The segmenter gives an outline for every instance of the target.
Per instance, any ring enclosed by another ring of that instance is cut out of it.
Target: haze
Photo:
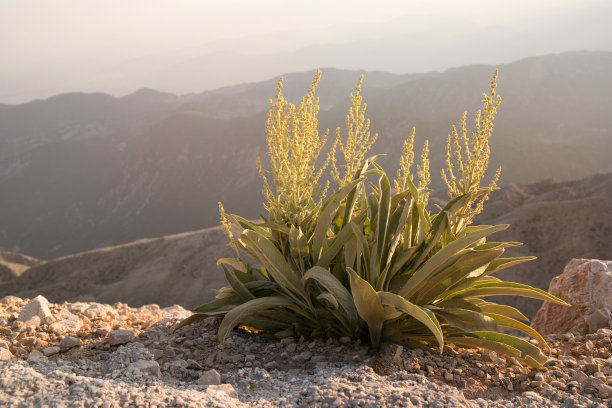
[[[103,2],[76,0],[20,0],[0,3],[0,45],[3,56],[0,66],[0,102],[14,104],[71,91],[104,92],[120,96],[144,87],[176,93],[198,92],[243,82],[263,80],[286,72],[307,70],[318,67],[377,70],[399,73],[423,72],[476,63],[500,64],[528,56],[575,50],[612,50],[611,2],[561,0],[497,2],[479,0],[464,2],[445,1],[409,2],[399,0],[379,1],[375,8],[370,0],[292,2],[273,0],[219,2],[192,0],[107,0]]]

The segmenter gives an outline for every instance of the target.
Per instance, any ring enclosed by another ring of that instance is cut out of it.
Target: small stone
[[[59,335],[64,335],[70,333],[74,333],[81,329],[82,324],[80,320],[75,316],[74,318],[59,320],[49,326],[50,330]]]
[[[111,345],[120,345],[125,344],[131,342],[135,340],[135,333],[130,330],[121,329],[119,330],[115,330],[109,333],[108,340]]]
[[[207,388],[207,392],[223,392],[229,396],[229,397],[237,399],[238,398],[238,394],[237,393],[231,384],[221,384],[217,385],[211,385]]]
[[[32,350],[29,354],[27,360],[28,362],[33,363],[41,363],[46,361],[48,359],[38,350]]]
[[[445,381],[448,382],[452,382],[453,380],[453,374],[448,372],[447,372],[444,377]]]
[[[61,351],[66,351],[70,349],[75,347],[79,347],[83,344],[80,338],[72,336],[65,336],[60,343],[60,347]]]
[[[600,397],[608,399],[608,398],[612,398],[612,387],[603,383],[596,386],[598,392]]]
[[[197,381],[198,386],[199,385],[217,385],[221,384],[221,377],[218,371],[214,369],[210,370],[204,371]]]
[[[48,357],[56,354],[60,352],[60,347],[54,346],[50,346],[52,347],[47,347],[43,349],[43,352],[44,356]]]
[[[0,361],[4,360],[8,360],[14,357],[10,350],[5,348],[0,348]]]
[[[583,385],[587,382],[589,377],[584,373],[582,371],[576,370],[575,369],[572,379],[582,385]]]
[[[484,350],[482,353],[486,360],[487,360],[493,363],[493,364],[497,364],[501,363],[501,360],[494,351]]]
[[[159,377],[161,373],[159,364],[155,361],[151,360],[145,360],[141,359],[131,364],[130,363],[130,367],[146,375],[150,376]]]
[[[87,308],[83,311],[83,315],[92,320],[106,320],[111,315],[108,309],[105,305],[94,303]]]
[[[349,344],[351,341],[350,337],[347,336],[343,336],[339,338],[340,343],[344,345]]]
[[[292,353],[296,351],[297,345],[298,344],[292,343],[286,347],[287,352]]]
[[[51,312],[49,309],[49,301],[39,294],[38,296],[28,302],[23,308],[19,314],[19,320],[25,322],[29,320],[35,316],[39,317],[41,320],[48,316],[51,316]]]
[[[534,379],[534,380],[539,381],[544,381],[544,377],[542,373],[540,372],[539,372],[535,374]]]

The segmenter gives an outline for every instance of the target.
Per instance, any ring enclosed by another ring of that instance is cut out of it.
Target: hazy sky
[[[309,32],[315,35],[319,29],[345,25],[353,30],[360,25],[364,28],[402,17],[409,17],[418,23],[418,16],[446,18],[450,23],[447,30],[464,28],[472,24],[499,24],[516,27],[528,20],[543,19],[560,11],[604,3],[600,0],[515,0],[511,1],[479,0],[466,1],[446,0],[430,1],[386,0],[355,0],[345,1],[323,0],[296,1],[286,0],[234,0],[228,1],[188,0],[0,0],[0,48],[2,52],[0,75],[13,82],[24,81],[24,87],[42,72],[51,76],[71,72],[68,67],[94,70],[136,58],[195,48],[216,41],[283,32],[302,31],[302,43]],[[269,45],[271,53],[290,46],[281,42]],[[346,32],[344,36],[359,35],[359,31],[352,33]],[[296,48],[305,44],[296,42]],[[11,91],[18,93],[15,85]],[[227,43],[236,46],[239,42]]]

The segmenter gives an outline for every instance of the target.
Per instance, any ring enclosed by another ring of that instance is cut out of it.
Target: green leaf
[[[223,307],[231,305],[236,305],[243,302],[240,296],[234,293],[233,295],[214,300],[208,303],[202,305],[194,309],[195,312],[205,314],[209,313],[214,312]]]
[[[358,314],[352,296],[348,291],[336,277],[324,268],[318,266],[314,266],[306,272],[302,279],[302,283],[305,284],[310,278],[316,281],[334,296],[338,303],[346,312],[352,325],[358,323]]]
[[[247,301],[256,298],[239,279],[235,276],[233,272],[228,269],[223,263],[222,266],[227,280],[230,284],[236,293],[241,297],[243,301]]]
[[[400,290],[399,294],[403,297],[410,299],[422,285],[426,281],[431,278],[433,272],[440,266],[458,252],[475,243],[481,239],[493,233],[506,229],[509,226],[506,224],[485,228],[465,235],[448,244],[429,259],[417,270]]]
[[[245,267],[245,265],[243,261],[237,258],[221,258],[217,260],[217,265],[221,265],[224,264],[230,266],[235,269],[246,273],[247,271]]]
[[[529,319],[525,316],[517,309],[513,307],[506,305],[502,305],[490,302],[486,302],[479,299],[468,299],[472,301],[478,300],[481,303],[475,303],[475,306],[479,308],[483,313],[492,313],[506,316],[525,321],[529,322]]]
[[[480,340],[482,345],[476,345],[476,347],[481,347],[495,350],[496,344],[508,350],[508,352],[504,351],[507,354],[521,358],[533,367],[533,362],[538,363],[536,368],[540,368],[548,359],[539,348],[526,341],[511,335],[500,333],[483,331],[483,332],[464,333],[456,335],[451,335],[447,336],[447,342],[451,342],[460,345],[457,340],[464,342],[471,337],[473,342]],[[515,355],[518,350],[519,356]],[[531,360],[527,359],[529,356]]]
[[[350,226],[354,233],[354,235],[357,240],[358,245],[360,246],[362,255],[363,255],[365,272],[366,276],[369,274],[370,262],[370,249],[368,244],[367,239],[362,230],[359,226],[353,223],[349,223]]]
[[[190,316],[182,320],[178,325],[174,327],[173,332],[175,332],[179,329],[187,325],[192,324],[196,322],[204,319],[208,317],[210,317],[210,315],[202,313],[195,313]]]
[[[316,297],[316,299],[320,301],[326,300],[325,301],[331,306],[331,309],[336,310],[337,310],[339,306],[337,301],[335,297],[329,292],[323,292]]]
[[[499,258],[491,262],[486,271],[486,275],[489,275],[498,271],[518,264],[537,259],[537,257],[531,256],[525,256],[527,257],[504,258]]]
[[[313,250],[312,254],[314,262],[320,258],[324,240],[328,232],[338,210],[342,202],[350,192],[353,189],[364,179],[362,177],[347,184],[331,196],[324,204],[318,217],[312,239]]]
[[[352,220],[350,223],[344,226],[336,236],[331,244],[321,255],[315,265],[327,268],[332,261],[345,245],[354,235],[354,228],[350,224],[354,224],[357,225],[362,222],[367,213],[363,212]]]
[[[388,252],[387,243],[388,227],[390,212],[391,190],[389,181],[383,170],[379,179],[380,193],[380,199],[378,205],[377,236],[377,247],[376,254],[377,254],[374,268],[371,272],[373,286],[378,287],[377,282],[381,272],[381,263],[386,259]]]
[[[498,325],[514,329],[521,331],[534,338],[550,353],[551,349],[550,348],[544,339],[537,331],[523,323],[502,315],[493,313],[486,313],[486,315],[492,318],[496,321]]]
[[[275,307],[288,306],[295,305],[284,297],[276,296],[254,299],[240,305],[229,311],[225,316],[220,325],[218,332],[218,338],[221,344],[224,345],[224,340],[232,329],[246,318],[258,312]]]
[[[387,292],[379,292],[378,295],[382,303],[391,306],[403,312],[417,320],[426,326],[434,335],[439,345],[441,351],[444,345],[443,333],[440,325],[434,314],[429,310],[416,305],[393,293]]]
[[[450,298],[458,296],[467,297],[483,297],[488,296],[511,295],[526,297],[541,300],[566,306],[570,306],[568,303],[540,289],[526,285],[512,282],[493,282],[479,283],[477,282],[469,288],[450,294],[447,298]]]
[[[380,340],[384,318],[384,310],[381,301],[373,287],[365,280],[358,276],[356,272],[351,268],[347,266],[351,291],[356,309],[360,317],[367,323],[370,334],[371,343],[374,348],[378,348]]]
[[[258,261],[265,266],[267,271],[282,288],[291,290],[295,293],[301,295],[305,299],[306,295],[302,287],[298,273],[290,267],[285,258],[271,241],[260,235],[256,232],[251,230],[246,230],[243,234],[243,239],[245,243],[250,244],[249,248],[253,253]]]
[[[453,264],[440,271],[434,272],[432,277],[426,281],[426,284],[420,287],[415,301],[419,304],[425,304],[430,303],[444,292],[448,288],[461,281],[472,273],[477,271],[484,272],[485,268],[490,262],[503,253],[503,249],[495,249],[478,251],[467,249],[465,253],[458,258]]]
[[[466,332],[483,331],[493,331],[497,330],[497,325],[494,319],[479,312],[472,311],[472,310],[452,308],[443,308],[431,307],[433,312],[444,319],[446,323],[461,330]]]

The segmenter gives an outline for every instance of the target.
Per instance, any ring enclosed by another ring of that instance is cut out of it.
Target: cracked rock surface
[[[173,326],[191,313],[178,306],[161,309],[154,304],[132,309],[124,304],[71,303],[51,304],[40,296],[31,300],[8,296],[0,301],[0,406],[13,407],[47,406],[52,407],[446,407],[612,407],[612,329],[602,328],[592,335],[576,336],[570,333],[547,336],[552,351],[546,372],[535,371],[515,360],[492,352],[445,347],[441,355],[436,350],[406,349],[396,345],[384,345],[377,351],[350,339],[318,339],[290,338],[274,341],[236,329],[228,337],[224,348],[217,341],[218,319],[211,318],[173,333]],[[56,322],[70,321],[57,330]]]

